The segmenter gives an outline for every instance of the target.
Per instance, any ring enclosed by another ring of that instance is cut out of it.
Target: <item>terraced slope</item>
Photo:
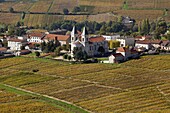
[[[71,65],[66,63],[50,61],[51,60],[38,59],[26,58],[20,57],[0,60],[0,83],[10,85],[31,91],[38,93],[47,95],[63,100],[70,102],[90,111],[98,113],[111,113],[109,112],[118,113],[147,112],[158,111],[163,112],[170,108],[169,104],[170,100],[170,79],[170,55],[161,55],[159,56],[145,56],[138,60],[134,60],[127,62],[123,64],[116,65],[106,64],[77,64]],[[39,71],[35,73],[32,72],[33,69],[38,69]]]
[[[170,7],[170,1],[168,0],[116,0],[68,0],[62,1],[64,0],[40,0],[36,1],[32,0],[18,0],[15,2],[1,2],[0,5],[0,10],[4,11],[8,11],[9,7],[13,7],[15,11],[23,12],[21,11],[39,13],[45,13],[43,14],[37,14],[33,15],[28,13],[25,19],[25,25],[32,26],[40,25],[40,26],[44,24],[44,22],[48,25],[53,22],[60,20],[69,20],[84,21],[84,20],[101,22],[106,21],[115,20],[118,18],[117,17],[108,15],[108,13],[113,12],[113,13],[118,15],[129,16],[135,19],[137,20],[135,21],[140,21],[144,19],[148,18],[151,20],[153,20],[163,16],[163,11],[165,8],[169,9]],[[82,15],[76,16],[72,15],[68,16],[55,15],[48,15],[48,13],[63,13],[63,9],[66,8],[71,12],[75,6],[79,6],[82,10],[84,12],[92,14],[100,14],[98,15]],[[14,14],[10,14],[10,18],[14,18],[13,22],[9,21],[5,21],[6,15],[7,14],[2,13],[0,18],[0,22],[9,23],[15,23],[21,19],[16,19]],[[168,15],[164,18],[168,21],[170,20],[169,15]]]

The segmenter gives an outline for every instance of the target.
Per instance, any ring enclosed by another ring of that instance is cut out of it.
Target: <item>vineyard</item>
[[[0,109],[1,107],[0,111],[1,113],[5,113],[9,112],[11,113],[15,113],[30,112],[28,113],[35,112],[52,112],[63,113],[67,113],[67,112],[62,110],[62,109],[57,108],[45,102],[44,102],[39,98],[35,96],[30,95],[22,92],[17,92],[7,91],[10,90],[3,87],[5,86],[0,85]]]
[[[128,16],[135,19],[137,21],[141,21],[145,18],[147,18],[151,20],[152,21],[158,18],[158,17],[162,17],[163,13],[163,10],[119,10],[115,11],[115,12],[120,15]],[[168,19],[167,21],[169,21]]]
[[[15,2],[0,2],[0,10],[3,11],[9,11],[9,8],[12,7],[14,8],[14,11],[18,11],[22,12],[23,11],[27,12],[26,16],[24,20],[24,24],[30,26],[34,26],[38,25],[40,26],[49,25],[54,22],[61,20],[74,20],[78,22],[81,22],[85,20],[92,21],[102,22],[105,21],[111,21],[109,20],[115,21],[117,20],[117,16],[108,14],[112,12],[117,15],[129,16],[135,19],[137,22],[142,20],[148,18],[151,20],[154,20],[158,18],[163,16],[163,12],[165,8],[169,9],[170,5],[170,1],[168,0],[126,0],[126,8],[124,8],[124,6],[125,0],[96,0],[98,1],[90,0],[65,0],[67,1],[59,0],[40,0],[36,1],[28,0],[18,0]],[[3,23],[12,24],[17,22],[21,19],[17,17],[21,14],[11,14],[1,13],[0,22]],[[82,10],[82,11],[93,15],[50,15],[47,13],[63,13],[63,8],[67,8],[71,14],[73,12],[72,11],[75,6],[79,6]],[[170,19],[168,14],[165,18],[169,23]],[[42,14],[29,14],[29,12],[40,13],[44,13]],[[8,15],[10,15],[10,19],[9,17]]]
[[[113,64],[115,65],[107,64],[69,64],[62,62],[48,60],[35,58],[29,58],[19,57],[0,60],[0,83],[9,85],[24,89],[45,95],[47,95],[63,100],[70,102],[90,111],[97,113],[111,113],[109,112],[119,113],[130,112],[128,113],[137,112],[156,113],[153,111],[158,111],[162,113],[170,111],[169,100],[170,102],[170,55],[160,55],[158,56],[145,56],[138,60],[132,60],[127,62],[123,64]],[[39,72],[32,72],[36,69]]]
[[[133,9],[159,9],[170,8],[170,1],[168,0],[141,0],[143,1],[139,0],[127,0],[128,8]]]

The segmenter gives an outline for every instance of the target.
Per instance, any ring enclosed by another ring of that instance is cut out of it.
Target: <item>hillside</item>
[[[113,64],[115,65],[107,64],[69,64],[61,62],[54,61],[36,58],[27,58],[19,57],[0,60],[0,84],[2,85],[7,84],[12,86],[41,94],[47,95],[63,100],[70,102],[76,105],[93,112],[98,113],[108,113],[112,112],[121,113],[144,112],[148,113],[156,111],[160,113],[168,112],[170,108],[170,83],[169,79],[170,75],[170,55],[158,55],[156,56],[145,56],[138,60],[132,60],[122,64]],[[38,69],[39,71],[35,73],[31,71],[34,69]]]
[[[67,1],[59,0],[17,0],[14,2],[0,2],[0,10],[3,11],[8,11],[9,7],[13,7],[15,11],[20,12],[27,12],[26,17],[24,20],[25,24],[25,25],[32,26],[38,25],[47,24],[47,25],[53,22],[61,20],[68,20],[85,21],[83,20],[102,22],[104,21],[117,20],[117,16],[113,15],[108,15],[108,12],[112,12],[114,14],[118,15],[129,16],[137,20],[137,21],[141,21],[143,19],[148,18],[151,20],[153,20],[159,17],[163,17],[163,12],[165,8],[169,9],[170,7],[170,1],[168,0],[115,0],[65,0]],[[47,13],[63,13],[63,9],[66,8],[71,12],[75,6],[79,6],[81,9],[83,13],[94,14],[96,15],[75,15],[77,16],[72,15],[68,16],[60,15],[51,15]],[[7,16],[7,14],[1,13],[0,12],[1,17],[0,18],[0,22],[5,23],[15,23],[20,20],[20,14],[9,14],[11,18],[9,20],[9,16]],[[168,15],[164,18],[168,21],[170,20],[170,16]],[[44,13],[42,14],[29,14],[30,13],[28,12],[39,13]]]

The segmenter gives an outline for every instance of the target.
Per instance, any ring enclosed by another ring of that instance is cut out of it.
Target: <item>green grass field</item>
[[[29,58],[19,57],[0,60],[0,84],[5,84],[37,93],[43,95],[48,95],[71,103],[84,109],[88,110],[92,112],[101,113],[137,113],[135,112],[153,113],[156,111],[160,113],[165,113],[169,111],[170,107],[170,66],[170,55],[157,55],[155,56],[145,56],[138,60],[133,60],[120,64],[113,65],[111,64],[69,64],[64,62],[60,62],[46,59],[34,58]],[[38,69],[38,72],[33,72],[34,69]]]

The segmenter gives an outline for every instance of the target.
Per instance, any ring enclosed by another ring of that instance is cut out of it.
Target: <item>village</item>
[[[22,36],[2,36],[0,40],[1,40],[0,47],[0,58],[5,58],[24,55],[29,54],[36,53],[36,57],[40,57],[53,56],[50,58],[55,59],[67,61],[86,61],[89,59],[98,59],[103,58],[105,59],[99,62],[103,63],[119,63],[124,62],[131,59],[136,59],[140,58],[141,55],[154,54],[168,54],[170,51],[170,41],[168,40],[163,40],[153,39],[152,35],[136,36],[137,37],[127,36],[122,36],[118,34],[110,35],[93,35],[89,34],[85,26],[82,31],[77,30],[75,25],[71,31],[61,30],[57,30],[52,32],[44,31],[35,31],[29,32],[26,34]],[[168,29],[166,33],[169,33]],[[5,44],[6,42],[6,46],[5,48]]]

